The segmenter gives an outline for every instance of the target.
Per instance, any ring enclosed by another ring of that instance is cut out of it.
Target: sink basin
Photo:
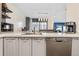
[[[25,34],[21,34],[24,35],[42,35],[42,33],[23,33]]]

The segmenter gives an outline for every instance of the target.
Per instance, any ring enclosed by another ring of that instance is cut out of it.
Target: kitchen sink
[[[24,35],[42,35],[42,33],[23,33],[25,34],[21,34]]]

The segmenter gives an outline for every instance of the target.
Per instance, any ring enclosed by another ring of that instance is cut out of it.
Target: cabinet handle
[[[28,40],[30,39],[26,39],[24,40]]]
[[[41,40],[43,39],[39,39],[37,40]]]
[[[5,39],[8,40],[16,40],[14,39]]]
[[[73,38],[73,40],[79,40],[78,38]]]
[[[28,40],[30,39],[22,38],[20,39],[23,40]]]
[[[56,40],[56,42],[64,42],[61,40]]]
[[[63,40],[54,39],[57,41],[55,42],[63,42]]]
[[[34,38],[34,40],[42,40],[42,38]]]

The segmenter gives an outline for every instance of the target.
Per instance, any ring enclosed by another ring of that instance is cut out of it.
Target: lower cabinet
[[[22,38],[4,38],[4,56],[45,56],[46,54],[46,43],[44,38],[26,38],[22,37],[24,38],[20,37]]]
[[[72,43],[72,56],[79,56],[79,38],[73,38]]]
[[[0,56],[3,56],[3,38],[0,38]]]
[[[35,56],[45,56],[46,54],[46,43],[44,38],[36,38],[32,39],[32,55]]]
[[[18,56],[18,38],[4,38],[4,56]]]
[[[31,39],[29,38],[19,38],[19,56],[31,56]]]
[[[12,38],[12,37],[7,37],[3,39],[3,38],[0,38],[0,56],[4,55],[4,56],[46,56],[46,41],[45,38],[24,38],[24,37],[22,37],[21,38],[19,37],[19,38],[16,38],[14,37]],[[72,39],[72,56],[79,56],[79,38],[74,38]],[[51,46],[48,43],[49,47]],[[51,41],[50,41],[51,42]],[[51,44],[52,44],[52,43]],[[51,52],[51,51],[50,52]]]

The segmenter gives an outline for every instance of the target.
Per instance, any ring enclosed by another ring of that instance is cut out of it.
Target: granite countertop
[[[22,35],[25,33],[21,32],[22,33],[18,32],[20,33],[16,33],[12,32],[14,33],[0,33],[0,37],[79,37],[79,33],[72,34],[62,33],[64,34],[60,33],[43,33],[40,35],[41,34],[37,35],[32,34],[30,35]]]

